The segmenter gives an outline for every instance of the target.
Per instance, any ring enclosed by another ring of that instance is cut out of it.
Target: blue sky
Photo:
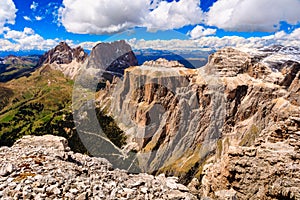
[[[120,39],[130,40],[135,48],[145,48],[152,44],[146,42],[160,40],[164,44],[152,46],[166,49],[172,39],[180,48],[184,48],[183,41],[187,41],[186,46],[193,44],[193,48],[204,47],[218,48],[224,46],[240,46],[245,45],[249,47],[277,43],[285,45],[297,43],[300,24],[300,0],[254,0],[250,1],[236,0],[149,0],[46,0],[0,0],[0,13],[4,13],[0,18],[0,51],[13,50],[17,51],[35,49],[46,50],[63,40],[73,45],[80,45],[90,49],[96,42]]]

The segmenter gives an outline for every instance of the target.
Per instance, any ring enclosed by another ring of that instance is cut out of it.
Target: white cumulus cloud
[[[26,27],[25,27],[23,31],[9,30],[7,30],[4,34],[4,39],[0,39],[0,51],[8,51],[33,50],[47,50],[57,45],[59,41],[58,39],[45,39],[34,31],[33,29]]]
[[[285,21],[291,24],[297,24],[300,20],[300,0],[249,0],[219,0],[214,3],[207,14],[207,24],[209,25],[228,30],[247,31],[264,31],[271,32],[275,31],[279,29],[279,25],[281,21]]]
[[[294,25],[300,23],[300,0],[227,0],[218,0],[211,6],[208,12],[203,12],[200,7],[200,0],[174,0],[170,2],[161,0],[140,0],[136,1],[128,0],[67,0],[63,0],[63,4],[59,11],[59,22],[70,32],[84,34],[100,34],[120,32],[129,28],[138,27],[146,27],[148,31],[167,30],[179,28],[189,25],[203,24],[216,27],[227,30],[240,31],[259,31],[274,32],[280,29],[280,22],[285,21],[290,24]],[[194,30],[194,36],[201,35],[201,26]],[[202,34],[210,34],[214,30],[206,30],[211,32],[202,31]]]
[[[41,16],[35,16],[35,18],[38,22],[39,21],[43,19]]]
[[[144,26],[146,26],[150,31],[152,30],[156,31],[157,30],[168,30],[176,28],[180,28],[186,25],[192,25],[197,24],[203,21],[203,13],[200,7],[200,0],[181,0],[179,1],[173,1],[171,2],[161,1],[158,5],[153,11],[149,12],[145,18],[145,22]]]
[[[202,26],[198,25],[187,34],[193,39],[196,39],[201,37],[211,35],[215,35],[217,30],[218,29],[206,28]]]
[[[84,34],[88,33],[93,34],[114,33],[123,31],[129,28],[137,27],[147,27],[147,29],[151,31],[162,30],[167,30],[176,28],[180,28],[186,25],[193,25],[203,21],[203,13],[200,7],[200,0],[183,0],[170,2],[158,0],[140,0],[136,1],[130,0],[84,0],[86,1],[78,0],[63,0],[63,5],[59,10],[59,20],[64,27],[70,32]]]
[[[23,18],[27,21],[31,21],[31,18],[27,16],[23,16]]]
[[[0,35],[3,31],[3,27],[4,29],[5,24],[14,24],[15,22],[16,14],[17,10],[12,0],[1,0],[0,3]]]
[[[38,5],[38,3],[33,1],[34,2],[30,5],[30,9],[34,11],[37,9]]]
[[[295,30],[288,36],[291,38],[297,40],[299,40],[300,36],[300,28],[299,28]]]
[[[246,38],[238,36],[226,36],[221,38],[216,36],[208,36],[202,37],[198,39],[188,40],[181,40],[177,39],[169,40],[142,40],[132,39],[128,41],[134,49],[148,49],[148,48],[160,50],[217,50],[224,47],[250,48],[261,48],[272,45],[276,44],[280,44],[286,46],[300,46],[300,39],[299,41],[300,33],[300,28],[294,30],[291,34],[288,34],[283,31],[277,32],[269,36],[261,37],[254,37]]]
[[[14,45],[9,41],[4,39],[0,39],[0,50],[3,51],[9,51],[13,49]]]
[[[84,0],[86,1],[78,0],[63,0],[63,7],[61,7],[59,13],[61,22],[68,32],[79,33],[84,34],[88,33],[92,34],[111,33],[118,32],[137,25],[141,24],[143,16],[144,16],[147,9],[148,0],[140,0],[136,1],[128,0]]]

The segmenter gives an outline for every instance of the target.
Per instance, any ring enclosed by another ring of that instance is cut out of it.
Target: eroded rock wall
[[[269,62],[274,53],[259,51],[245,51],[229,48],[225,48],[210,56],[209,62],[204,68],[196,70],[173,66],[169,63],[164,66],[154,62],[137,67],[126,69],[123,80],[117,78],[99,94],[99,102],[102,108],[115,117],[121,128],[126,131],[129,139],[128,149],[134,149],[138,151],[139,163],[143,170],[152,173],[163,172],[178,175],[185,184],[194,177],[199,178],[201,183],[200,194],[215,198],[221,198],[227,192],[238,198],[265,198],[269,199],[284,198],[298,198],[299,180],[299,158],[295,155],[299,154],[299,76],[298,61],[292,60],[286,60],[286,55],[277,56],[276,65]],[[269,158],[273,159],[270,164]],[[285,168],[288,172],[284,173]]]

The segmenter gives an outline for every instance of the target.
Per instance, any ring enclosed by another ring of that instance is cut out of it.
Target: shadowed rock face
[[[128,149],[137,149],[140,166],[145,171],[154,173],[159,172],[180,176],[181,181],[188,183],[193,177],[199,178],[202,184],[198,191],[205,196],[223,199],[225,194],[230,194],[232,198],[245,199],[253,198],[280,199],[300,199],[299,184],[300,165],[298,155],[300,155],[300,135],[299,78],[300,74],[298,60],[290,60],[287,54],[281,54],[259,51],[250,51],[225,48],[210,56],[209,63],[202,69],[193,70],[182,67],[169,67],[173,64],[158,62],[148,62],[141,66],[126,69],[123,80],[115,79],[99,95],[99,102],[102,108],[106,110],[115,117],[120,126],[128,135]]]
[[[90,55],[88,62],[87,68],[100,69],[103,78],[111,81],[113,76],[117,76],[119,77],[123,76],[125,69],[131,66],[137,66],[138,62],[130,46],[123,40],[110,43],[100,43],[94,47]]]

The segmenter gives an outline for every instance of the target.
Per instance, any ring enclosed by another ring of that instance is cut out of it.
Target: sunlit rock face
[[[247,71],[250,63],[251,61],[250,55],[241,51],[231,48],[226,48],[220,50],[213,54],[209,56],[208,66],[206,67],[207,73],[212,74],[214,74],[221,77],[234,77]]]
[[[203,173],[201,192],[206,196],[223,199],[220,191],[226,192],[235,191],[234,195],[239,198],[244,199],[255,198],[259,199],[263,198],[270,199],[299,199],[300,197],[298,182],[300,177],[299,168],[300,165],[298,156],[300,152],[299,133],[300,128],[299,85],[299,54],[294,52],[265,50],[263,51],[247,51],[251,58],[251,64],[247,66],[247,72],[231,79],[231,84],[241,76],[247,91],[243,93],[239,92],[243,96],[236,109],[235,115],[228,117],[230,124],[225,123],[227,129],[229,129],[232,136],[226,137],[223,133],[223,138],[220,147],[227,149],[214,163],[205,166]],[[236,98],[238,93],[235,93]]]
[[[115,78],[104,90],[100,91],[98,101],[101,107],[114,117],[120,126],[128,134],[128,144],[125,150],[133,149],[137,151],[140,167],[145,171],[153,173],[161,172],[179,176],[182,181],[187,183],[197,176],[201,183],[199,191],[202,195],[221,199],[227,194],[240,198],[299,198],[298,184],[299,180],[299,137],[300,126],[299,89],[299,57],[293,52],[292,56],[286,51],[282,52],[266,50],[241,49],[225,48],[211,55],[206,66],[200,69],[188,69],[174,62],[168,62],[164,60],[150,61],[140,66],[131,67],[125,70],[123,79]],[[284,173],[285,168],[288,172]]]
[[[126,69],[124,75],[123,80],[117,78],[106,88],[106,92],[102,91],[100,104],[114,116],[119,123],[119,126],[125,130],[130,140],[126,148],[133,149],[138,151],[139,164],[143,171],[152,172],[158,171],[176,175],[180,175],[185,174],[196,165],[199,160],[205,160],[215,149],[215,145],[220,136],[223,121],[224,109],[217,107],[218,103],[224,104],[223,86],[219,83],[217,77],[199,76],[205,70],[192,69],[188,69],[175,61],[160,60],[147,62],[140,66],[136,66]],[[183,164],[189,157],[191,160]]]

